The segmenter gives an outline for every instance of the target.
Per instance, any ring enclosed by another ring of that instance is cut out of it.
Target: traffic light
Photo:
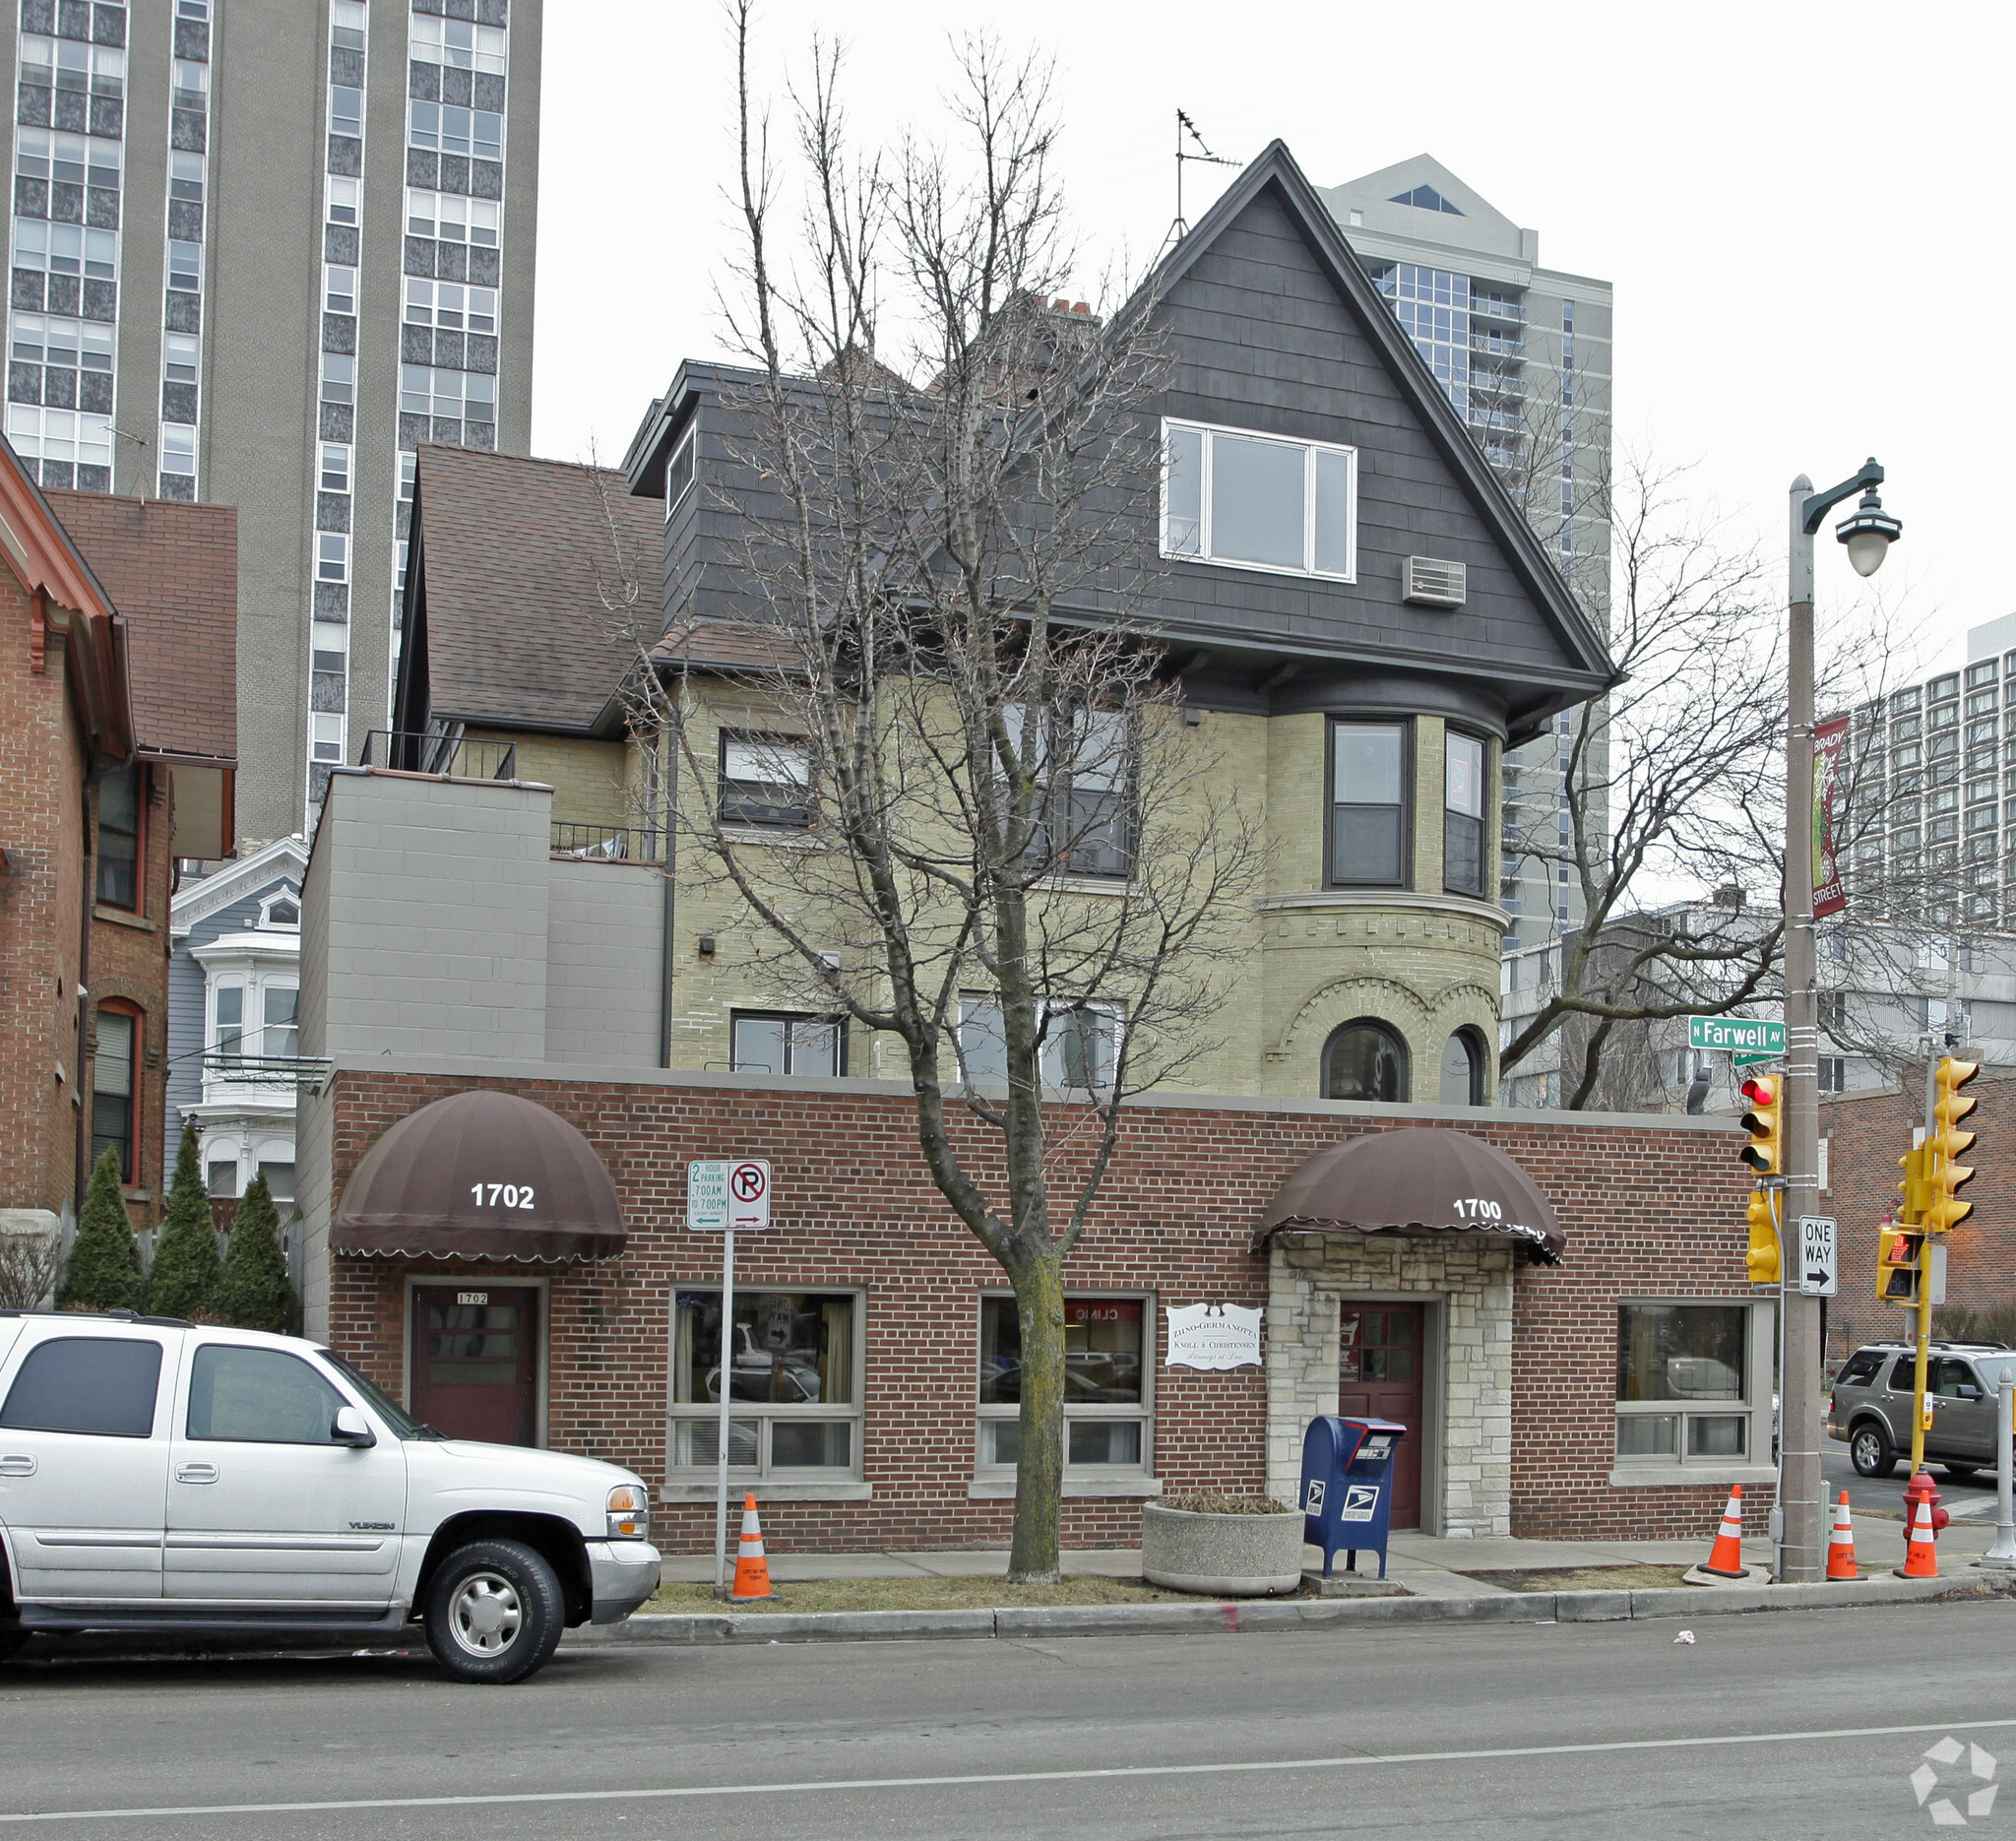
[[[1758,1190],[1751,1193],[1746,1211],[1749,1235],[1746,1262],[1749,1281],[1754,1284],[1776,1283],[1780,1277],[1780,1248],[1769,1196],[1765,1191]]]
[[[1919,1301],[1922,1276],[1920,1258],[1924,1236],[1915,1229],[1880,1229],[1875,1293],[1878,1301],[1915,1306]]]
[[[1959,1198],[1958,1191],[1976,1173],[1958,1162],[1976,1140],[1976,1133],[1959,1128],[1959,1121],[1975,1110],[1978,1099],[1959,1090],[1979,1072],[1979,1064],[1959,1060],[1949,1055],[1941,1059],[1935,1072],[1936,1094],[1933,1108],[1934,1131],[1928,1140],[1927,1202],[1923,1219],[1926,1230],[1940,1234],[1966,1220],[1974,1204]]]
[[[1898,1162],[1905,1173],[1905,1178],[1897,1185],[1902,1199],[1897,1212],[1897,1219],[1903,1223],[1915,1225],[1922,1221],[1926,1203],[1925,1180],[1926,1152],[1922,1144],[1914,1147]]]
[[[1783,1132],[1781,1082],[1777,1076],[1753,1075],[1741,1082],[1740,1093],[1750,1106],[1740,1122],[1751,1135],[1750,1143],[1739,1152],[1739,1159],[1760,1174],[1773,1175],[1783,1171]]]

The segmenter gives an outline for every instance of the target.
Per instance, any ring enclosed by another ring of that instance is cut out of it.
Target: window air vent
[[[1466,600],[1466,566],[1461,563],[1410,555],[1407,559],[1405,601],[1412,604],[1441,607],[1455,607],[1463,605]]]

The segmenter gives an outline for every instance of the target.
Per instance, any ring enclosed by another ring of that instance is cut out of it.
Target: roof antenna
[[[1184,110],[1175,110],[1176,126],[1174,157],[1176,163],[1176,214],[1165,247],[1174,244],[1187,234],[1188,226],[1184,214],[1183,169],[1186,160],[1239,167],[1243,162],[1215,155],[1204,141],[1194,123]],[[1188,152],[1184,143],[1186,135],[1201,152]]]

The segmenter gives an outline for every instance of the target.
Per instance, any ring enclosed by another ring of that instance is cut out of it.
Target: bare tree
[[[1014,1291],[1021,1349],[1007,1374],[1020,1406],[1012,1579],[1056,1577],[1066,1372],[1063,1264],[1087,1230],[1133,1093],[1180,1078],[1216,1047],[1208,1028],[1246,943],[1265,850],[1200,729],[1185,723],[1174,671],[1136,626],[1162,454],[1151,406],[1169,370],[1152,297],[1139,293],[1108,320],[1055,301],[1073,268],[1054,181],[1045,70],[977,40],[962,48],[954,152],[909,142],[885,160],[854,159],[838,101],[838,60],[821,51],[794,122],[805,183],[796,230],[784,227],[780,176],[748,90],[749,7],[739,7],[745,263],[729,313],[751,370],[725,407],[735,478],[715,490],[741,530],[724,574],[740,611],[654,639],[633,680],[631,723],[672,767],[683,875],[730,887],[761,929],[760,974],[786,1004],[850,1023],[902,1058],[927,1169],[952,1210],[1001,1265]],[[710,704],[726,696],[754,715],[726,775],[715,750]],[[802,849],[750,839],[751,802],[803,817]]]

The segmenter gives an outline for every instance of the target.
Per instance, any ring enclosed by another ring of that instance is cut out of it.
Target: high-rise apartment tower
[[[355,759],[365,731],[385,726],[415,448],[427,441],[523,451],[529,443],[542,0],[17,0],[0,49],[15,85],[7,436],[45,485],[230,504],[239,508],[238,833],[253,845],[306,828],[333,763]]]
[[[1348,238],[1592,617],[1606,629],[1608,606],[1612,289],[1608,283],[1540,267],[1537,231],[1516,225],[1436,160],[1424,155],[1330,189],[1323,194]],[[1532,743],[1504,755],[1506,857],[1499,899],[1514,919],[1504,943],[1508,954],[1582,924],[1580,886],[1566,866],[1514,851],[1513,841],[1556,836],[1566,846],[1568,822],[1561,808],[1561,764],[1578,716],[1563,715],[1551,743]]]

